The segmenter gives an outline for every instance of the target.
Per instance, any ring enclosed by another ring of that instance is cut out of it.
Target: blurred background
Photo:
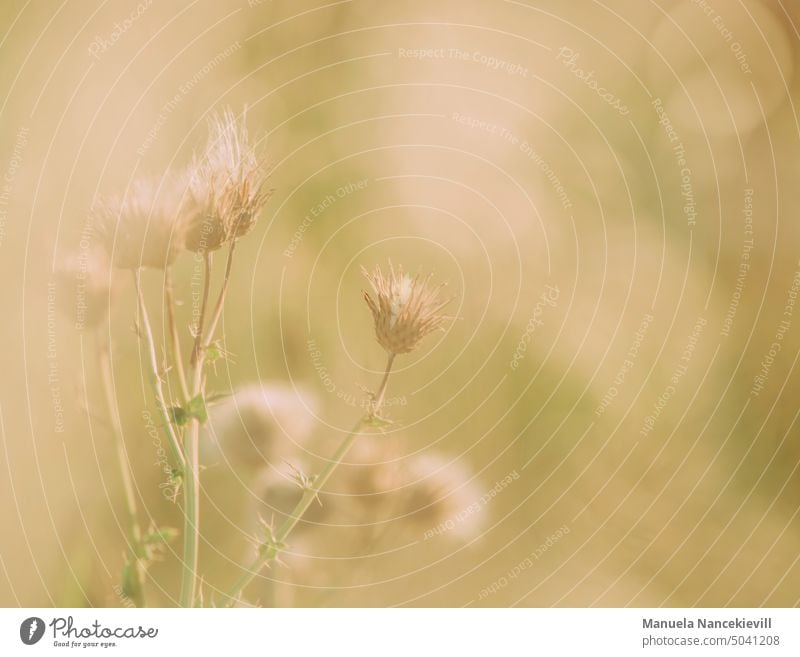
[[[228,588],[251,558],[259,519],[281,518],[298,494],[291,468],[317,473],[361,412],[366,392],[378,384],[385,357],[373,335],[360,268],[392,262],[447,282],[456,319],[399,362],[386,394],[391,427],[364,435],[289,543],[287,554],[246,591],[251,603],[310,606],[795,606],[800,600],[799,460],[800,263],[797,183],[800,128],[797,111],[800,10],[788,0],[609,0],[288,1],[111,1],[96,3],[3,0],[0,11],[0,271],[2,370],[0,381],[0,604],[7,606],[118,606],[126,540],[123,497],[98,370],[98,345],[111,340],[113,380],[142,523],[181,528],[180,505],[168,499],[159,434],[139,339],[132,276],[115,272],[111,311],[95,330],[80,323],[72,280],[59,274],[59,264],[97,241],[87,222],[96,196],[121,193],[136,179],[186,165],[205,138],[207,116],[228,107],[241,114],[267,152],[273,194],[254,231],[240,242],[223,323],[225,358],[209,371],[209,389],[222,397],[204,430],[201,572],[207,597]],[[148,604],[175,605],[180,573],[180,538],[148,570]],[[175,266],[180,325],[188,342],[195,261],[187,254]],[[160,271],[143,274],[158,341],[164,338]]]

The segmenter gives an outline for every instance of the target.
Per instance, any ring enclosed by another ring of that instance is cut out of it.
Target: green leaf
[[[124,597],[133,600],[137,599],[141,593],[136,571],[137,567],[137,564],[129,560],[123,565],[122,578],[122,585],[121,589]]]
[[[390,420],[383,419],[375,415],[371,415],[363,421],[364,426],[379,428],[384,428],[392,425],[393,424]]]
[[[169,527],[165,527],[151,532],[142,538],[142,542],[147,545],[162,544],[166,544],[175,539],[178,535],[178,530]]]
[[[198,394],[187,403],[185,410],[189,417],[196,419],[202,424],[208,420],[208,414],[205,400],[202,394]]]
[[[174,406],[169,409],[169,414],[172,422],[178,426],[184,426],[188,423],[189,417],[185,409],[179,406]]]

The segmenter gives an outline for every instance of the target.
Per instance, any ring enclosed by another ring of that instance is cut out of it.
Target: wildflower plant
[[[395,356],[413,351],[425,336],[435,330],[442,328],[448,317],[440,313],[451,300],[440,298],[441,286],[431,286],[431,277],[409,277],[400,269],[395,271],[390,263],[388,277],[378,267],[372,273],[362,270],[378,299],[374,299],[364,292],[365,300],[373,316],[376,338],[388,354],[383,376],[376,391],[370,394],[371,402],[365,414],[360,417],[319,474],[308,476],[295,470],[294,479],[300,482],[303,493],[297,505],[267,542],[263,543],[254,561],[229,592],[227,604],[234,604],[263,568],[279,557],[289,535],[312,504],[319,499],[319,494],[360,434],[368,427],[383,428],[389,423],[380,416]]]
[[[413,277],[403,272],[402,266],[396,271],[390,262],[389,273],[385,275],[378,266],[372,273],[362,268],[363,273],[372,286],[375,298],[365,291],[364,297],[374,319],[375,330],[378,341],[388,353],[393,355],[409,353],[414,350],[425,336],[434,331],[442,328],[448,317],[440,313],[451,300],[440,296],[444,284],[437,286],[430,286],[431,275],[424,279],[418,274]]]
[[[259,213],[268,199],[269,193],[265,190],[266,174],[262,160],[255,146],[251,144],[244,123],[236,118],[228,109],[222,116],[214,116],[209,123],[209,136],[204,152],[195,158],[191,173],[186,223],[186,248],[196,253],[213,252],[248,234],[255,225]]]
[[[136,328],[143,347],[153,398],[170,450],[172,471],[181,493],[182,528],[182,571],[179,603],[186,608],[204,603],[198,559],[200,528],[200,438],[210,433],[200,429],[208,421],[210,400],[206,388],[207,369],[228,353],[217,331],[227,297],[237,242],[251,233],[269,196],[264,157],[246,130],[244,118],[228,110],[210,119],[206,144],[184,171],[135,181],[123,195],[101,198],[95,206],[95,223],[114,268],[132,272],[136,296]],[[291,533],[312,505],[359,435],[371,427],[383,428],[388,423],[381,413],[395,357],[412,352],[429,333],[443,328],[448,317],[442,312],[450,300],[441,295],[442,286],[431,285],[432,276],[410,275],[390,264],[387,274],[379,268],[364,273],[372,291],[363,295],[373,320],[376,338],[387,354],[384,372],[368,406],[319,473],[307,474],[292,463],[292,482],[299,499],[278,525],[261,520],[255,558],[224,597],[212,602],[229,605],[239,602],[243,592],[263,568],[279,560]],[[179,536],[176,530],[152,527],[143,532],[138,515],[120,417],[113,397],[110,376],[110,345],[106,343],[101,351],[102,374],[110,419],[117,445],[129,519],[128,552],[123,573],[123,591],[137,606],[146,604],[146,570],[167,543]],[[204,267],[198,315],[189,334],[191,345],[182,345],[187,336],[179,329],[172,266],[183,252],[192,252]],[[142,269],[158,270],[163,277],[164,345],[157,344],[142,281]],[[224,269],[217,290],[212,290],[215,253],[225,251]]]
[[[197,602],[198,586],[199,504],[200,467],[198,458],[200,427],[208,417],[204,366],[210,353],[225,353],[216,346],[215,336],[223,310],[230,279],[236,242],[252,229],[268,197],[264,187],[266,177],[263,158],[249,137],[242,118],[228,110],[211,118],[207,142],[190,167],[180,173],[169,172],[160,178],[146,178],[135,181],[124,196],[101,198],[95,206],[95,224],[115,267],[133,271],[137,302],[137,332],[143,341],[153,395],[172,454],[176,479],[180,481],[183,492],[183,570],[180,600],[181,606],[192,606]],[[172,269],[177,258],[183,250],[201,254],[204,270],[200,315],[192,335],[193,343],[188,354],[183,351],[177,322]],[[163,271],[165,316],[168,322],[166,364],[160,359],[142,284],[143,268]],[[228,248],[223,279],[212,305],[212,253],[223,248]],[[177,379],[177,393],[168,398],[165,388],[173,371]]]
[[[114,394],[111,364],[111,345],[107,334],[101,330],[109,315],[110,307],[115,299],[117,289],[108,258],[103,250],[93,248],[63,259],[56,268],[57,284],[73,293],[58,297],[65,301],[61,309],[67,316],[75,315],[76,325],[89,330],[95,342],[100,382],[105,404],[105,420],[112,438],[125,504],[125,522],[127,545],[122,573],[120,590],[125,599],[137,606],[145,606],[145,580],[147,570],[174,535],[172,528],[156,528],[152,523],[147,531],[142,531],[129,458],[119,411]],[[74,308],[67,302],[71,298]]]
[[[180,216],[185,189],[184,177],[171,175],[163,178],[148,177],[135,180],[124,195],[99,198],[94,210],[95,220],[99,233],[115,267],[133,270],[148,268],[163,270],[171,266],[184,247],[184,224],[177,220]]]

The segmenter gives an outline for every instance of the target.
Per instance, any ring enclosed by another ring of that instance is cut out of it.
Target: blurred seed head
[[[480,504],[483,492],[476,482],[472,471],[462,463],[452,463],[450,457],[432,452],[401,458],[395,447],[388,440],[359,440],[348,457],[349,464],[341,467],[337,472],[336,495],[321,494],[324,507],[331,509],[330,523],[355,523],[367,525],[393,518],[394,531],[401,531],[417,536],[436,529],[436,534],[445,534],[454,539],[468,539],[479,533],[485,519],[485,512]]]
[[[380,438],[363,436],[353,447],[348,456],[348,465],[340,466],[339,477],[339,485],[346,496],[336,498],[332,503],[341,504],[353,521],[366,522],[377,520],[387,515],[394,502],[391,496],[402,482],[396,445]]]
[[[263,159],[249,139],[243,116],[238,120],[229,108],[221,115],[214,115],[209,122],[209,136],[204,152],[196,158],[192,170],[190,187],[191,191],[190,201],[187,207],[187,248],[194,252],[211,252],[249,233],[256,223],[258,214],[270,196],[264,189],[266,178]]]
[[[474,476],[470,469],[462,463],[452,463],[442,455],[430,453],[413,456],[404,463],[405,492],[402,498],[402,507],[406,520],[421,532],[432,531],[448,534],[456,538],[469,539],[478,534],[483,526],[486,512],[480,504],[483,492],[474,481]]]
[[[461,463],[450,463],[446,456],[430,453],[400,459],[395,447],[387,441],[360,440],[353,446],[346,463],[336,470],[334,485],[319,492],[320,502],[314,502],[292,532],[289,548],[281,558],[295,572],[306,572],[315,567],[315,561],[302,558],[304,554],[317,552],[315,545],[330,539],[330,530],[342,542],[342,534],[335,529],[347,528],[347,549],[357,551],[375,543],[388,527],[385,522],[392,518],[390,533],[395,536],[397,532],[418,538],[429,531],[453,539],[467,540],[478,534],[484,523],[486,513],[480,506],[482,491],[473,481],[472,471]],[[298,482],[297,472],[313,473],[299,459],[280,468],[261,471],[251,488],[257,501],[251,516],[260,516],[278,527],[288,518],[303,494],[303,488]]]
[[[107,317],[115,288],[112,278],[111,267],[107,254],[102,248],[95,247],[72,253],[59,262],[55,270],[55,279],[58,292],[57,305],[64,315],[74,320],[77,327],[92,329],[101,324]]]
[[[413,351],[427,334],[442,328],[445,322],[449,317],[440,313],[452,299],[440,297],[441,288],[445,285],[434,286],[430,284],[432,274],[422,279],[418,273],[413,277],[403,272],[402,266],[396,271],[390,262],[388,275],[384,274],[378,266],[371,273],[362,267],[362,272],[372,286],[375,295],[375,299],[367,292],[363,293],[365,300],[373,316],[376,335],[379,343],[391,354],[401,354]]]
[[[135,181],[126,195],[122,197],[103,197],[97,200],[93,213],[97,230],[115,266],[124,269],[135,269],[146,267],[164,270],[172,264],[180,251],[186,247],[180,208],[187,188],[185,176],[168,174],[161,178],[143,178]]]
[[[252,476],[260,470],[283,466],[310,438],[314,424],[315,399],[305,391],[278,384],[251,384],[238,389],[233,395],[210,409],[210,421],[205,425],[202,444],[203,456],[206,463],[225,463],[242,478]]]

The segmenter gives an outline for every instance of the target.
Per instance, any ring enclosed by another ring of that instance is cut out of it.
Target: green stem
[[[200,349],[203,353],[212,342],[216,329],[221,317],[229,285],[232,268],[233,257],[236,244],[235,240],[230,243],[223,280],[219,295],[212,315],[208,327],[206,340],[200,342]]]
[[[155,344],[141,285],[141,273],[138,269],[134,271],[134,276],[139,308],[139,313],[146,343],[149,374],[150,380],[159,414],[173,457],[177,463],[181,474],[185,466],[185,460],[179,439],[174,429],[169,411],[164,396],[162,379],[159,370]]]
[[[199,446],[200,422],[197,418],[191,417],[188,428],[188,438],[185,445],[186,453],[185,485],[184,536],[183,572],[180,598],[181,606],[186,607],[194,606],[197,594],[197,581],[199,557],[200,499],[200,485]],[[210,286],[211,272],[211,262],[210,255],[206,254],[204,289],[200,316],[192,356],[192,382],[191,397],[205,396],[205,380],[203,371],[208,345],[213,341],[215,332],[221,316],[229,284],[235,245],[235,241],[230,244],[223,281],[207,331],[204,326]]]
[[[140,557],[142,556],[142,533],[139,524],[135,492],[130,469],[130,465],[125,446],[121,422],[113,392],[112,377],[110,363],[110,349],[107,341],[103,341],[99,348],[99,361],[102,387],[111,424],[119,470],[121,476],[127,516],[129,550],[130,554],[130,562],[133,569],[133,587],[125,591],[125,595],[138,607],[144,607],[145,569]]]
[[[178,464],[180,475],[184,482],[183,490],[184,494],[184,516],[186,517],[187,511],[194,502],[194,491],[189,489],[189,482],[192,478],[191,473],[187,473],[187,461],[179,439],[175,431],[172,418],[168,410],[165,400],[162,381],[158,366],[155,343],[141,284],[141,272],[137,269],[134,273],[134,277],[138,301],[141,324],[146,343],[150,378],[157,406],[173,457]],[[186,545],[192,539],[184,532],[184,555],[186,551]]]
[[[321,473],[314,479],[313,486],[306,488],[299,502],[277,531],[274,542],[264,547],[250,567],[242,575],[231,590],[226,596],[226,607],[234,604],[244,590],[257,576],[261,569],[278,556],[286,539],[316,498],[353,444],[366,423],[378,415],[383,402],[395,355],[390,353],[384,375],[378,390],[375,394],[370,412],[360,418],[344,439]]]
[[[372,411],[368,419],[370,419],[378,415],[383,404],[388,381],[396,354],[391,353],[388,357],[384,374],[374,401]]]
[[[185,445],[186,458],[184,526],[184,545],[183,572],[180,602],[182,607],[193,607],[196,599],[199,556],[199,495],[200,491],[199,470],[199,443],[200,421],[193,416],[189,421],[188,438]],[[203,375],[204,353],[201,349],[193,366],[192,379],[192,398],[203,393]]]
[[[165,303],[168,325],[170,347],[172,354],[172,359],[177,371],[183,402],[189,401],[187,381],[181,355],[180,338],[176,320],[175,305],[171,268],[167,267],[164,272],[164,283]]]
[[[187,439],[185,445],[186,452],[185,489],[183,570],[181,586],[180,603],[182,607],[194,607],[197,591],[197,579],[199,560],[199,496],[200,491],[199,470],[199,438],[200,424],[198,418],[192,417],[189,422]],[[201,347],[203,339],[203,325],[211,275],[210,260],[206,255],[204,291],[200,315],[192,356],[192,380],[191,399],[203,392],[203,376],[204,352]]]
[[[185,502],[184,515],[184,541],[183,570],[180,599],[181,607],[193,607],[196,599],[198,562],[199,528],[199,422],[193,418],[190,423],[188,439],[186,443],[186,463],[184,481]]]
[[[190,360],[190,364],[195,367],[199,358],[203,339],[203,330],[208,299],[210,291],[211,275],[211,253],[203,252],[204,268],[204,282],[203,293],[198,321],[195,330],[195,339]]]

